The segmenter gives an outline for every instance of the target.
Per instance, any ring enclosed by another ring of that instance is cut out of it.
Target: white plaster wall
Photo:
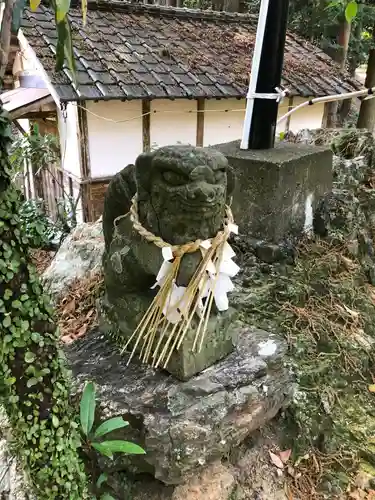
[[[196,145],[197,123],[197,100],[191,100],[179,99],[174,101],[161,99],[163,100],[155,100],[151,102],[150,137],[151,149],[168,145],[181,144],[187,144]]]
[[[307,106],[291,115],[290,120],[290,130],[295,133],[302,129],[308,128],[311,129],[316,129],[321,127],[324,114],[324,103],[319,103],[311,106]],[[294,107],[304,102],[309,100],[309,98],[305,98],[295,97],[293,100],[293,107]]]
[[[246,103],[246,99],[228,99],[224,100],[206,100],[205,107],[204,132],[204,146],[213,145],[240,139],[242,137],[243,123],[245,115]],[[279,117],[286,113],[289,107],[286,100],[279,107]],[[278,133],[285,130],[285,122],[276,129]]]
[[[91,173],[92,177],[106,177],[116,173],[128,164],[133,163],[143,149],[142,132],[142,105],[140,101],[119,102],[115,101],[105,102],[86,102],[87,112]],[[197,124],[197,100],[156,100],[151,102],[150,131],[151,149],[172,144],[196,144]],[[212,145],[239,139],[241,138],[246,104],[246,100],[228,99],[226,100],[206,100],[204,123],[204,146]],[[317,104],[297,112],[290,119],[290,130],[296,132],[302,128],[320,128],[324,112],[324,105]],[[68,110],[70,155],[64,163],[67,170],[77,175],[72,169],[75,154],[79,156],[79,141],[73,142],[77,133],[75,117],[76,107],[72,104],[74,110]],[[284,100],[279,109],[279,118],[288,111],[288,101]],[[283,121],[277,129],[277,134],[285,130],[287,121]],[[304,102],[304,98],[294,98],[294,105]]]
[[[223,100],[206,100],[205,105],[204,128],[204,138],[203,145],[208,146],[236,140],[241,138],[242,130],[242,126],[244,118],[246,104],[245,99],[241,100],[233,99],[227,99]]]
[[[126,102],[116,101],[103,102],[105,101],[94,102],[86,101],[91,175],[93,178],[98,177],[105,177],[115,174],[127,165],[134,162],[136,158],[142,151],[142,105],[141,101],[130,101]]]
[[[57,115],[61,152],[61,164],[64,171],[72,174],[79,179],[81,178],[80,159],[79,134],[78,123],[77,103],[67,103],[66,114],[65,117],[59,108],[57,108]]]

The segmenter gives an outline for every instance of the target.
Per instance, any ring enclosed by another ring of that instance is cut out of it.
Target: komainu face
[[[161,148],[153,153],[142,155],[137,159],[136,168],[138,199],[143,208],[141,218],[145,219],[148,225],[154,229],[156,223],[159,234],[166,237],[167,241],[179,243],[185,238],[185,242],[192,238],[202,238],[214,236],[221,226],[225,212],[225,204],[233,189],[233,175],[226,159],[222,154],[216,152],[190,146],[172,146]],[[199,236],[199,229],[203,234]]]

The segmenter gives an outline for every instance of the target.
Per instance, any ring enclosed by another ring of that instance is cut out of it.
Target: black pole
[[[256,89],[256,93],[276,93],[276,87],[280,87],[282,73],[288,18],[289,0],[269,0],[269,5],[262,48]],[[274,99],[263,99],[255,98],[249,137],[248,149],[269,149],[274,147],[278,109],[278,102]]]

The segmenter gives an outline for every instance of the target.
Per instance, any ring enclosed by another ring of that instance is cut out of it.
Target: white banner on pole
[[[256,88],[258,79],[260,62],[262,53],[263,44],[266,25],[269,7],[269,0],[262,0],[260,8],[256,39],[253,56],[248,95],[253,96],[256,92]],[[248,96],[244,122],[242,139],[240,149],[248,149],[248,145],[252,119],[254,104],[254,98],[249,98]]]

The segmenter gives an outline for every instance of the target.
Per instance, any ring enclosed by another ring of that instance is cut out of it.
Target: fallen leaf
[[[294,465],[295,465],[296,468],[302,461],[305,461],[309,459],[310,458],[310,454],[306,454],[303,456],[298,458]]]
[[[290,476],[294,478],[295,476],[295,470],[292,466],[288,466],[287,471]]]
[[[64,314],[69,314],[75,311],[76,306],[75,301],[73,298],[64,308],[63,313]]]
[[[272,462],[277,468],[282,469],[284,468],[284,465],[282,461],[279,456],[278,456],[270,451],[269,450],[269,454]]]
[[[355,263],[350,259],[344,256],[341,256],[341,259],[346,268],[349,270],[353,269],[354,266],[355,268]]]
[[[279,456],[282,462],[285,464],[287,463],[291,455],[292,450],[290,449],[283,451],[279,453]]]
[[[73,341],[73,340],[70,335],[66,335],[61,338],[61,340],[62,342],[68,345],[72,343]]]
[[[84,324],[79,330],[75,336],[76,336],[76,338],[82,337],[82,336],[86,334],[87,329],[88,325],[86,324]]]
[[[375,393],[375,384],[371,384],[373,385],[369,385],[368,388],[369,392],[374,393]]]
[[[94,309],[90,309],[86,316],[86,319],[89,319],[94,313]]]
[[[366,498],[366,492],[363,490],[356,490],[356,491],[349,493],[349,498],[353,500],[365,500]]]
[[[351,309],[344,304],[344,307],[347,312],[354,318],[358,318],[359,317],[359,313],[358,312]]]

